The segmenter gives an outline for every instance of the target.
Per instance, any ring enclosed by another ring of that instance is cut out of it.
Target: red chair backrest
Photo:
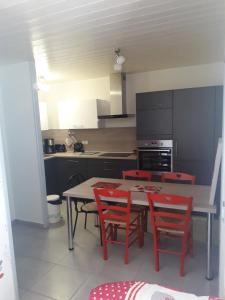
[[[98,209],[99,216],[101,221],[108,219],[125,222],[129,222],[130,217],[131,203],[131,192],[122,190],[101,188],[102,189],[93,188],[95,189],[93,189]],[[116,198],[123,200],[124,204],[123,206],[119,206],[107,204],[106,205],[105,201],[111,201]],[[115,214],[112,213],[115,212]],[[106,212],[109,211],[111,212]]]
[[[140,170],[126,170],[122,172],[123,179],[127,179],[131,178],[133,179],[142,180],[151,181],[152,177],[152,173],[148,171]]]
[[[175,172],[165,172],[167,173],[162,173],[161,177],[161,181],[163,182],[170,181],[181,181],[186,182],[191,184],[195,184],[196,176],[190,175],[185,173]]]
[[[149,202],[150,210],[151,222],[154,230],[157,230],[157,228],[173,229],[175,230],[186,231],[188,228],[191,219],[192,203],[193,200],[192,197],[187,197],[175,195],[165,194],[157,194],[147,193],[147,197]],[[179,223],[175,223],[178,219]],[[179,210],[181,212],[178,212],[178,208]]]

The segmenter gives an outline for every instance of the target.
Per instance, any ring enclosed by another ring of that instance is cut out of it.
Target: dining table
[[[131,198],[132,204],[147,206],[149,206],[146,193],[148,189],[153,189],[156,193],[171,194],[192,197],[193,201],[192,211],[195,213],[200,213],[202,216],[207,218],[207,223],[206,258],[206,279],[213,280],[212,259],[213,242],[212,229],[213,218],[216,213],[216,207],[214,204],[210,204],[210,196],[211,186],[174,183],[154,182],[144,182],[139,180],[117,179],[93,177],[71,188],[63,193],[63,196],[66,197],[67,207],[67,216],[68,238],[68,246],[69,250],[74,250],[73,234],[72,202],[74,198],[86,200],[84,199],[95,200],[93,189],[95,187],[102,187],[117,188],[123,190],[127,190],[131,191]],[[110,199],[111,202],[120,203],[124,202],[124,199]],[[167,205],[163,205],[163,207],[170,207]],[[178,210],[181,207],[177,207]],[[177,208],[173,206],[172,208]]]

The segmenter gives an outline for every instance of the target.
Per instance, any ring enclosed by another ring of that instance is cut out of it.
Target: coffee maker
[[[55,153],[55,148],[54,139],[50,138],[46,139],[44,139],[43,142],[43,150],[45,154],[51,154]]]

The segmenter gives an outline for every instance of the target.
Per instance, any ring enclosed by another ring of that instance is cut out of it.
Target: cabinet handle
[[[79,161],[69,160],[66,162],[71,162],[77,164],[79,163]]]
[[[112,162],[103,161],[105,162],[102,163],[107,164],[112,164]]]
[[[114,169],[108,168],[104,168],[104,171],[112,171]]]
[[[179,156],[178,155],[178,142],[176,140],[175,145],[175,157]]]

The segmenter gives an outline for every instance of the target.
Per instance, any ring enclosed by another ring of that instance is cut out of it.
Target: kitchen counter
[[[44,156],[44,160],[50,159],[55,157],[74,158],[84,158],[103,159],[113,159],[132,160],[136,160],[137,158],[137,156],[133,153],[129,152],[115,152],[97,151],[88,151],[83,153],[77,152],[60,152],[53,154],[45,154]],[[103,155],[107,153],[111,153],[112,155],[112,156],[107,155],[108,156],[105,156]],[[125,157],[123,156],[124,154],[128,154],[130,153],[130,155]],[[120,153],[122,154],[120,157],[119,155]],[[116,154],[116,156],[113,156],[114,155],[112,154]]]

